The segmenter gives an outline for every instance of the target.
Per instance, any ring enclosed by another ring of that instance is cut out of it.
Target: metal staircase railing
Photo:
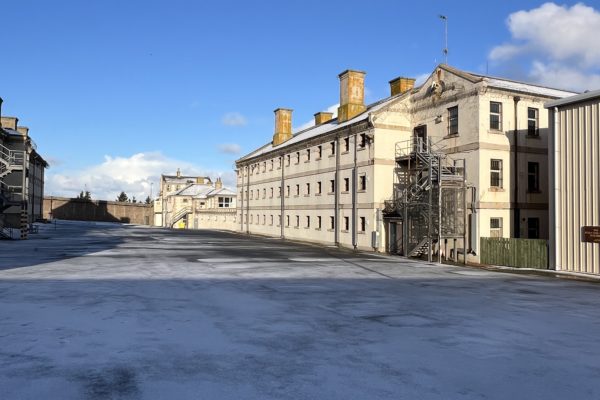
[[[192,208],[189,206],[182,209],[175,214],[171,217],[169,226],[172,227],[180,220],[190,213],[192,213]]]

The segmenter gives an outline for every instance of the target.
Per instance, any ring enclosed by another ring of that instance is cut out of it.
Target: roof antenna
[[[445,64],[448,65],[448,32],[447,25],[448,27],[447,19],[448,21],[447,16],[443,15],[439,15],[439,18],[444,21],[444,28],[445,48],[444,46],[443,52],[445,59]]]

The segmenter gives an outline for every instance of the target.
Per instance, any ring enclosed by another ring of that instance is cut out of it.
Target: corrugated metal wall
[[[600,274],[600,244],[583,242],[581,227],[587,225],[600,226],[600,99],[558,107],[558,134],[554,156],[557,162],[555,170],[556,175],[554,199],[556,254],[556,269],[577,272]]]

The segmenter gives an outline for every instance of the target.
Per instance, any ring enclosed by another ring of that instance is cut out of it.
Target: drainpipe
[[[250,215],[249,217],[250,201],[250,196],[249,198],[250,192],[250,173],[251,167],[249,164],[247,167],[247,188],[248,196],[246,204],[246,233],[249,234],[249,223]]]
[[[241,185],[240,206],[241,213],[240,214],[240,232],[243,232],[243,225],[244,205],[244,177],[243,175],[244,171],[244,167],[242,166],[240,171],[242,175]]]
[[[335,153],[336,161],[334,179],[334,233],[334,237],[335,245],[339,247],[339,183],[339,174],[340,160],[340,156],[339,135],[334,142],[335,144]]]
[[[285,228],[283,223],[284,219],[285,204],[284,197],[284,186],[285,182],[284,173],[284,155],[281,155],[280,159],[281,171],[280,194],[280,219],[279,217],[280,223],[280,236],[282,239],[285,238]]]
[[[559,130],[560,128],[558,107],[554,107],[553,117],[554,121],[553,128],[553,138],[552,142],[553,147],[550,160],[553,164],[550,169],[554,172],[549,178],[551,194],[550,203],[550,227],[554,227],[554,232],[549,233],[549,242],[550,246],[549,259],[549,269],[560,270],[562,246],[561,233],[562,228],[561,223],[561,218],[559,214],[560,206],[559,207],[561,190],[560,181],[560,171],[559,167],[561,160],[559,145]]]
[[[514,208],[513,212],[514,216],[513,221],[514,226],[513,229],[513,238],[520,238],[520,210],[518,206],[519,196],[519,183],[518,179],[519,177],[518,172],[519,158],[518,160],[519,152],[518,148],[519,144],[518,137],[519,139],[518,128],[518,114],[517,110],[518,102],[522,99],[518,96],[514,96],[514,125],[515,159],[513,168],[514,170]]]
[[[352,176],[352,244],[354,249],[357,249],[357,186],[357,154],[358,134],[355,132],[354,139],[353,169]]]

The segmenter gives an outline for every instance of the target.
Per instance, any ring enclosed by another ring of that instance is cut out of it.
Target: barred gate
[[[504,238],[498,238],[480,237],[480,252],[481,256],[480,263],[488,265],[492,265],[507,266],[521,268],[527,268],[548,269],[548,244],[546,240],[538,239]]]

